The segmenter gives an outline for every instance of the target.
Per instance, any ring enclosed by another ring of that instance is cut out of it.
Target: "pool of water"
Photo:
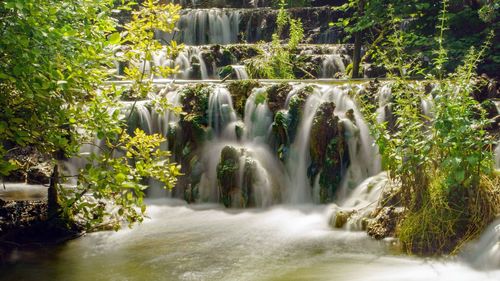
[[[331,229],[327,222],[331,211],[329,206],[277,206],[267,209],[243,210],[228,210],[215,205],[201,205],[189,206],[179,201],[149,201],[148,219],[131,229],[126,228],[117,232],[103,232],[93,233],[55,248],[41,248],[3,253],[0,268],[1,280],[227,280],[267,280],[271,281],[300,280],[454,280],[500,280],[500,270],[478,271],[457,258],[431,259],[414,258],[399,254],[392,240],[375,241],[362,232],[351,232]]]

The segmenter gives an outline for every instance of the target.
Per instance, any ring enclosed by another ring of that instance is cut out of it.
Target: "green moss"
[[[225,146],[221,152],[221,159],[217,167],[217,176],[219,189],[220,199],[223,204],[227,207],[232,206],[232,202],[233,200],[232,195],[237,187],[238,174],[239,166],[239,151],[235,147],[229,146]]]
[[[311,160],[311,165],[309,168],[309,176],[312,183],[319,172],[321,173],[319,178],[320,192],[320,199],[321,203],[331,202],[340,184],[342,177],[342,173],[347,165],[348,160],[347,145],[344,138],[344,131],[343,127],[339,122],[339,118],[334,116],[335,104],[332,102],[324,102],[318,109],[314,117],[311,132],[310,150]]]
[[[237,81],[232,81],[227,84],[227,88],[231,94],[233,102],[233,106],[236,112],[241,116],[243,116],[246,102],[247,99],[250,95],[253,89],[260,86],[259,82],[255,80],[239,80]]]
[[[302,117],[303,111],[304,106],[308,97],[314,90],[314,86],[306,86],[298,91],[296,95],[291,98],[289,104],[289,118],[290,118],[288,130],[288,134],[291,142],[295,139],[295,135],[299,124]]]

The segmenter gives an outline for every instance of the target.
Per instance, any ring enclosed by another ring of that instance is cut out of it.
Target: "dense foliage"
[[[448,56],[443,43],[439,45],[432,62],[436,70],[425,77],[429,80],[422,86],[415,85],[411,77],[418,73],[424,73],[418,61],[405,51],[404,31],[394,24],[393,29],[387,39],[389,48],[379,50],[378,54],[386,64],[390,76],[394,81],[390,86],[392,90],[390,106],[394,121],[391,128],[388,122],[378,123],[378,115],[372,102],[366,97],[360,97],[364,104],[363,108],[371,123],[372,132],[382,155],[383,163],[393,180],[401,184],[403,205],[406,209],[406,215],[399,226],[398,235],[409,252],[427,254],[452,252],[464,242],[476,236],[496,215],[500,206],[498,197],[499,179],[494,173],[492,147],[495,141],[486,131],[490,121],[483,106],[473,98],[476,67],[490,46],[488,40],[479,51],[471,48],[463,63],[454,73],[446,74],[443,65],[447,63]],[[437,30],[441,31],[438,42],[443,42],[442,35],[446,28],[446,0]],[[431,112],[423,112],[422,102],[426,100],[431,100],[434,104]]]
[[[64,213],[68,219],[81,218],[89,229],[101,224],[107,216],[114,215],[132,222],[143,219],[144,205],[142,200],[146,186],[141,183],[149,177],[154,177],[172,187],[179,168],[168,161],[168,153],[157,150],[163,138],[157,135],[147,136],[137,129],[132,136],[127,133],[127,121],[135,107],[122,109],[119,101],[121,90],[103,83],[113,75],[112,67],[116,52],[121,44],[127,44],[129,48],[125,53],[126,59],[139,61],[149,57],[160,45],[153,40],[155,29],[171,32],[178,17],[178,7],[173,5],[157,5],[156,1],[144,1],[143,6],[133,12],[133,21],[125,26],[124,37],[117,32],[118,23],[114,18],[120,10],[130,10],[137,4],[121,2],[120,7],[113,1],[81,1],[73,2],[48,0],[36,1],[8,0],[0,4],[0,31],[2,39],[0,43],[0,120],[1,146],[0,153],[0,174],[6,176],[16,164],[3,158],[6,152],[28,146],[36,147],[40,151],[55,158],[68,158],[76,155],[82,144],[96,145],[93,140],[97,136],[103,144],[98,147],[98,153],[90,155],[84,170],[69,176],[78,178],[76,189],[67,189],[59,186],[61,207],[59,215]],[[132,88],[135,97],[144,97],[151,89],[151,83],[147,82],[143,67],[131,65],[127,70],[127,76],[134,81]],[[153,71],[169,73],[175,70],[162,68]],[[175,44],[169,52],[176,49]],[[160,105],[166,103],[160,99]],[[118,219],[113,226],[118,226]],[[93,197],[83,196],[89,194]]]
[[[344,5],[333,8],[346,12],[346,16],[331,24],[342,27],[350,34],[362,33],[362,43],[367,49],[362,61],[369,61],[381,63],[380,58],[376,49],[384,38],[393,32],[392,26],[396,25],[406,31],[402,35],[405,41],[405,52],[422,62],[428,69],[432,69],[434,65],[431,60],[433,51],[439,44],[439,38],[434,35],[439,32],[435,29],[439,21],[439,13],[441,9],[441,1],[423,0],[400,1],[384,0],[348,0]],[[500,25],[500,4],[496,1],[473,1],[451,0],[446,2],[447,8],[446,15],[449,20],[448,31],[444,34],[443,48],[449,51],[450,58],[443,67],[452,72],[465,57],[470,47],[480,45],[489,35],[491,31],[498,32]],[[499,48],[498,44],[493,44],[490,49],[485,51],[483,63],[478,66],[478,71],[487,73],[491,76],[498,76],[498,68],[500,63]],[[498,42],[497,38],[493,41]]]
[[[285,9],[286,4],[284,0],[281,0],[276,22],[276,29],[272,36],[271,48],[269,53],[265,53],[251,60],[246,66],[249,73],[252,78],[283,79],[291,79],[295,78],[294,71],[294,62],[291,54],[302,40],[304,36],[301,19],[292,19]],[[287,24],[289,25],[289,36],[288,44],[285,46],[281,44],[281,38]]]

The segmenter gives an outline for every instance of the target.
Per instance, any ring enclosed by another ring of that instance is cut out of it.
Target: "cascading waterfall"
[[[208,122],[214,134],[214,139],[205,143],[201,160],[204,164],[205,170],[200,181],[200,195],[201,201],[219,201],[222,196],[218,180],[218,166],[225,160],[221,158],[224,149],[228,149],[237,154],[238,169],[237,173],[236,190],[231,197],[240,198],[244,196],[242,189],[252,188],[251,196],[254,204],[259,207],[268,206],[274,202],[274,191],[283,189],[286,185],[285,181],[286,177],[280,164],[270,150],[266,142],[272,121],[272,115],[265,103],[256,101],[257,97],[265,92],[265,88],[254,89],[252,93],[246,102],[244,124],[238,121],[229,92],[224,87],[216,86],[209,96]],[[245,178],[245,173],[251,173],[253,182],[250,187]],[[239,125],[244,132],[241,139],[236,132]],[[233,201],[232,206],[241,207],[242,203],[238,201]]]
[[[171,59],[167,58],[167,53],[164,51],[158,53],[153,56],[153,61],[154,65],[159,66],[167,66],[172,68],[177,66],[180,72],[176,74],[171,78],[182,79],[205,79],[216,78],[213,72],[214,66],[208,67],[203,58],[201,52],[201,48],[194,46],[190,46],[184,48],[178,55],[175,59]],[[159,78],[170,78],[168,77],[156,77]]]
[[[290,158],[287,163],[287,167],[292,178],[292,184],[289,195],[289,201],[292,203],[299,203],[310,202],[312,198],[310,194],[311,187],[307,176],[307,172],[310,161],[309,148],[311,127],[315,114],[322,103],[329,101],[333,101],[336,106],[335,110],[335,114],[342,117],[341,121],[344,125],[345,132],[345,136],[348,142],[349,152],[351,163],[342,182],[341,189],[341,197],[345,197],[361,180],[380,171],[380,166],[375,148],[372,145],[373,141],[370,137],[368,128],[363,119],[356,105],[348,95],[349,88],[345,89],[341,87],[329,86],[321,86],[315,89],[306,102],[301,122],[298,129],[296,141],[291,145]],[[353,110],[354,116],[354,122],[345,116],[348,110]],[[287,96],[287,103],[289,103],[291,96]]]
[[[476,268],[483,269],[500,269],[500,219],[498,219],[491,224],[484,232],[478,241],[469,246],[469,247],[466,251],[462,253],[463,258]]]
[[[271,131],[271,127],[273,120],[273,116],[265,100],[259,101],[259,98],[262,98],[266,93],[266,88],[257,88],[252,91],[252,93],[247,100],[245,107],[244,123],[245,129],[244,139],[248,141],[255,141],[263,143],[266,143],[269,139]]]
[[[168,42],[173,39],[188,45],[224,44],[237,43],[238,41],[239,26],[240,20],[240,10],[230,9],[187,9],[182,12],[181,17],[177,25],[179,31],[173,34],[157,34],[163,41]]]
[[[220,87],[215,87],[215,88],[209,97],[208,110],[208,122],[210,127],[217,136],[223,132],[227,125],[238,120],[234,110],[231,96],[229,92],[226,88]]]
[[[496,168],[499,169],[500,169],[500,144],[497,144],[497,146],[495,150],[495,158]]]
[[[321,78],[336,78],[336,75],[345,73],[345,66],[343,58],[338,54],[333,54],[329,55],[326,55],[322,61]]]
[[[232,69],[235,71],[237,79],[240,80],[250,79],[249,78],[249,76],[244,65],[232,65]]]

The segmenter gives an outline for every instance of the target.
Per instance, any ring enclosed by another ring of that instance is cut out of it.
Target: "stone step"
[[[181,5],[184,8],[247,8],[270,7],[277,7],[278,0],[173,0],[169,1],[163,1],[165,2],[169,2]],[[347,1],[343,0],[305,0],[299,1],[287,0],[286,3],[287,7],[309,7],[332,6],[336,6],[341,5]]]
[[[261,41],[269,42],[276,27],[276,19],[278,10],[269,8],[233,9],[228,9],[213,8],[209,9],[185,9],[181,11],[181,18],[178,23],[176,32],[169,34],[158,32],[157,35],[159,39],[166,43],[172,40],[189,45],[223,44],[242,43],[253,43]],[[330,7],[310,7],[308,8],[292,8],[288,10],[292,17],[302,21],[305,35],[304,43],[317,43],[321,44],[336,43],[341,43],[346,35],[342,29],[338,27],[332,27],[328,23],[337,21],[342,17],[342,13],[331,9]]]
[[[156,54],[151,62],[148,63],[148,68],[152,65],[173,67],[175,65],[179,67],[179,73],[173,77],[156,77],[159,78],[173,78],[185,80],[195,80],[218,79],[230,78],[231,79],[247,79],[249,76],[246,70],[246,66],[258,55],[269,51],[270,44],[230,44],[228,45],[218,45],[186,46],[184,50],[174,59],[168,59],[165,52],[161,52]],[[301,79],[308,78],[340,78],[345,77],[345,72],[346,68],[352,61],[351,57],[353,46],[352,44],[301,44],[293,54],[297,60],[301,61],[301,69],[297,69],[296,77]],[[365,77],[376,77],[381,75],[375,72],[367,65],[365,68]]]

